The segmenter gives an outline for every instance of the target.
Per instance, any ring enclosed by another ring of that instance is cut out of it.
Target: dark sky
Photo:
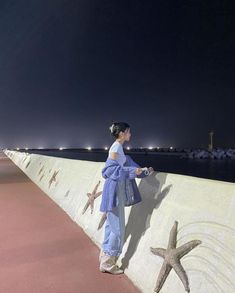
[[[130,1],[112,0],[44,0],[0,0],[0,147],[100,147],[109,146],[113,141],[110,136],[108,128],[113,120],[130,123],[132,135],[129,146],[192,147],[207,147],[209,130],[214,130],[214,139],[215,147],[235,147],[235,1],[179,0]]]

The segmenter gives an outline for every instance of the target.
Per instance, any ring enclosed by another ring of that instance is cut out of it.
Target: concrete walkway
[[[78,225],[71,220],[68,215],[29,179],[2,151],[0,154],[0,229],[1,233],[0,240],[0,292],[15,293],[87,293],[98,292],[103,293],[110,292],[114,293],[119,292],[125,293],[140,292],[125,275],[116,276],[109,274],[100,272],[98,268],[99,264],[98,261],[99,249],[89,238]]]

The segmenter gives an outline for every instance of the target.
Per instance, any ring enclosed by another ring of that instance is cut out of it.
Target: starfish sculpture
[[[42,174],[39,181],[43,180],[42,179],[45,175],[46,174]]]
[[[26,166],[25,168],[28,168],[29,164],[30,166],[31,161],[29,161]]]
[[[98,228],[97,230],[101,229],[101,228],[105,222],[107,218],[106,212],[105,214],[104,212],[99,223]]]
[[[39,171],[38,176],[41,174],[44,168],[44,165]]]
[[[180,262],[180,258],[181,258],[198,245],[201,244],[201,240],[193,240],[184,244],[176,249],[177,228],[178,224],[176,220],[171,230],[167,249],[161,248],[154,248],[150,247],[151,252],[156,255],[161,256],[164,260],[163,264],[160,271],[154,291],[158,293],[161,289],[164,283],[172,268],[173,268],[179,277],[183,284],[186,291],[190,292],[189,284],[187,276]]]
[[[54,173],[49,181],[49,189],[50,187],[53,182],[56,182],[56,177],[59,171],[58,169],[58,171],[54,171]]]
[[[64,197],[68,197],[70,190],[68,190],[64,196]]]
[[[24,163],[24,162],[27,158],[27,156],[23,159],[22,163]]]
[[[99,179],[99,181],[96,185],[93,191],[91,192],[93,193],[87,193],[88,199],[88,200],[83,209],[82,214],[84,214],[89,206],[91,207],[91,215],[93,212],[94,206],[94,202],[96,198],[100,196],[102,193],[102,191],[98,192],[97,191],[99,185],[101,181]]]

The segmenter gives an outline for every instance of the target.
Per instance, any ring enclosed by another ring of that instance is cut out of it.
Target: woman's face
[[[124,137],[126,141],[129,141],[131,136],[130,128],[128,129],[126,129],[124,133]]]

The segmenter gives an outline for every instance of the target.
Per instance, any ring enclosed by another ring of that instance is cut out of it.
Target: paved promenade
[[[73,222],[65,212],[58,206],[13,163],[2,151],[0,154],[0,230],[1,234],[0,239],[0,293],[91,293],[96,292],[103,293],[110,292],[135,293],[140,292],[125,275],[116,276],[105,273],[101,273],[98,269],[99,264],[98,261],[99,249],[89,238],[77,224]]]

